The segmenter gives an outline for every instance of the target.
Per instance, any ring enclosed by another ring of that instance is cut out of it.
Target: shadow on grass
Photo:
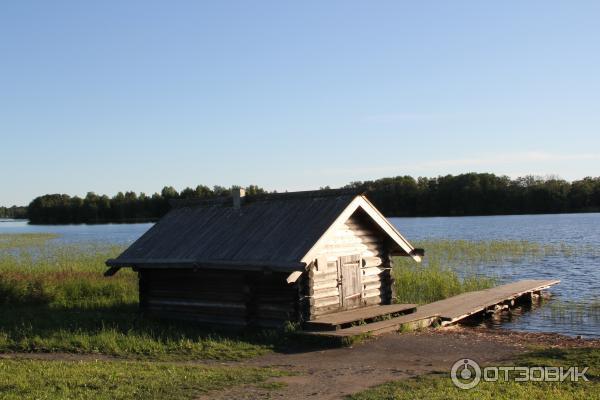
[[[308,338],[289,331],[252,329],[236,330],[203,326],[188,322],[153,318],[139,313],[137,304],[121,304],[106,307],[68,308],[44,305],[4,305],[0,310],[0,351],[95,353],[120,357],[237,360],[257,356],[272,351],[287,353],[310,352],[335,346],[339,343],[318,338]]]

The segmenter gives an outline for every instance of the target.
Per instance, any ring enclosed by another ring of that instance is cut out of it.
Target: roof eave
[[[257,261],[238,261],[216,260],[206,260],[202,261],[196,260],[184,260],[162,259],[153,260],[135,259],[110,259],[105,262],[108,267],[115,268],[129,267],[134,268],[170,268],[209,269],[214,268],[234,270],[261,271],[265,270],[286,272],[301,271],[305,270],[306,263],[301,262],[277,263],[273,262]]]
[[[364,196],[359,197],[364,201],[363,208],[384,230],[407,254],[417,262],[421,262],[425,251],[422,249],[415,249],[410,242],[404,238],[404,237],[374,205]],[[368,205],[366,208],[364,204]]]
[[[353,200],[319,239],[311,249],[306,254],[302,259],[307,265],[314,257],[319,247],[326,239],[329,233],[335,229],[340,223],[344,223],[358,208],[362,208],[370,217],[398,246],[398,247],[417,262],[421,262],[423,250],[415,251],[415,249],[370,201],[364,195],[358,195]]]

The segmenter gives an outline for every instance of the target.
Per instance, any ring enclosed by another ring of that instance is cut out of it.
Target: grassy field
[[[18,253],[0,252],[0,351],[98,353],[124,357],[168,359],[196,358],[226,360],[236,360],[263,354],[276,346],[280,337],[270,332],[257,332],[246,334],[232,334],[210,331],[184,324],[153,320],[140,317],[137,311],[137,275],[127,268],[111,278],[105,278],[102,274],[106,268],[103,261],[120,253],[121,248],[112,246],[43,246],[40,237],[30,236],[16,240],[21,246]],[[27,247],[22,244],[31,240],[31,246]]]
[[[27,235],[0,235],[0,352],[61,352],[115,356],[113,361],[80,361],[0,360],[0,399],[85,399],[89,398],[124,399],[136,398],[177,399],[194,398],[208,390],[219,390],[231,385],[251,384],[276,390],[278,385],[265,379],[282,374],[274,370],[232,366],[222,367],[174,363],[180,360],[242,360],[287,347],[296,340],[283,332],[263,331],[230,333],[208,330],[188,324],[148,319],[137,312],[137,275],[126,268],[111,278],[103,278],[104,261],[117,255],[122,247],[101,245],[58,245],[53,242],[55,235],[31,234]],[[424,264],[416,264],[406,257],[396,258],[394,272],[400,302],[425,303],[461,293],[493,286],[496,282],[489,277],[457,275],[453,265],[476,265],[509,260],[513,257],[537,257],[556,252],[569,252],[568,248],[539,246],[526,242],[488,242],[432,241],[418,244],[428,249]],[[599,390],[597,386],[562,386],[522,384],[483,384],[475,390],[465,393],[453,388],[446,377],[428,376],[424,378],[392,383],[355,395],[353,399],[456,398],[467,395],[473,398],[521,398],[554,394],[559,398],[590,397],[589,387]],[[560,362],[585,355],[568,352],[559,354],[541,353],[519,362]],[[597,367],[598,354],[594,351],[588,361]]]
[[[153,320],[142,317],[137,313],[137,275],[129,269],[122,270],[113,277],[105,278],[102,274],[106,269],[104,261],[117,255],[123,248],[117,246],[97,245],[58,245],[51,242],[55,235],[39,234],[22,235],[0,235],[0,242],[6,251],[0,252],[0,351],[95,353],[132,358],[161,359],[197,359],[236,360],[256,356],[287,344],[289,337],[279,332],[270,331],[243,333],[229,333],[210,331],[188,324]],[[435,241],[418,244],[427,248],[426,262],[422,265],[414,263],[407,257],[397,258],[394,273],[400,302],[425,303],[461,293],[493,286],[494,279],[474,275],[461,278],[448,265],[458,262],[479,263],[527,253],[537,254],[542,251],[536,245],[525,242],[466,242]]]
[[[51,361],[29,360],[0,360],[0,399],[12,400],[31,399],[82,399],[100,399],[113,400],[126,399],[167,400],[192,399],[209,390],[221,390],[231,386],[243,384],[255,384],[264,385],[267,378],[283,374],[271,368],[223,367],[212,367],[166,363],[131,361]]]
[[[395,282],[397,303],[410,303],[423,304],[439,300],[466,292],[471,291],[489,288],[495,286],[495,280],[492,278],[477,276],[476,275],[460,278],[456,272],[437,261],[429,262],[426,266],[422,266],[409,261],[404,257],[397,257],[394,262],[395,266],[392,272]]]
[[[376,387],[350,397],[349,400],[399,400],[426,399],[435,400],[472,399],[476,400],[489,399],[523,400],[536,399],[600,399],[600,349],[594,348],[581,348],[579,349],[550,349],[535,351],[524,355],[514,364],[506,365],[537,366],[568,366],[590,367],[586,375],[590,381],[568,382],[517,382],[513,381],[503,382],[482,382],[474,388],[469,390],[458,389],[453,384],[448,373],[442,374],[436,374],[405,380],[392,382]]]

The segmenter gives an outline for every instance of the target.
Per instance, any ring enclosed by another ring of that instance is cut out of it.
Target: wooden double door
[[[343,256],[338,258],[338,282],[340,298],[340,308],[345,309],[350,309],[360,307],[362,303],[362,283],[361,260],[361,255],[351,255],[349,256]]]

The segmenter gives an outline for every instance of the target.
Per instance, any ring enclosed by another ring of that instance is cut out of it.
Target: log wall
[[[341,310],[340,289],[338,282],[338,269],[339,257],[359,254],[362,259],[361,277],[362,283],[361,306],[365,306],[381,304],[390,304],[393,296],[393,282],[390,270],[391,264],[386,244],[386,238],[367,217],[357,212],[341,227],[330,235],[318,252],[317,261],[309,266],[308,279],[309,313],[311,318]]]
[[[249,326],[274,327],[280,326],[287,320],[294,321],[298,319],[299,307],[297,300],[299,295],[296,286],[287,284],[286,279],[287,274],[235,271],[175,269],[171,268],[159,269],[139,270],[140,298],[140,308],[144,312],[163,317],[188,320],[200,323],[224,325],[240,327]]]

